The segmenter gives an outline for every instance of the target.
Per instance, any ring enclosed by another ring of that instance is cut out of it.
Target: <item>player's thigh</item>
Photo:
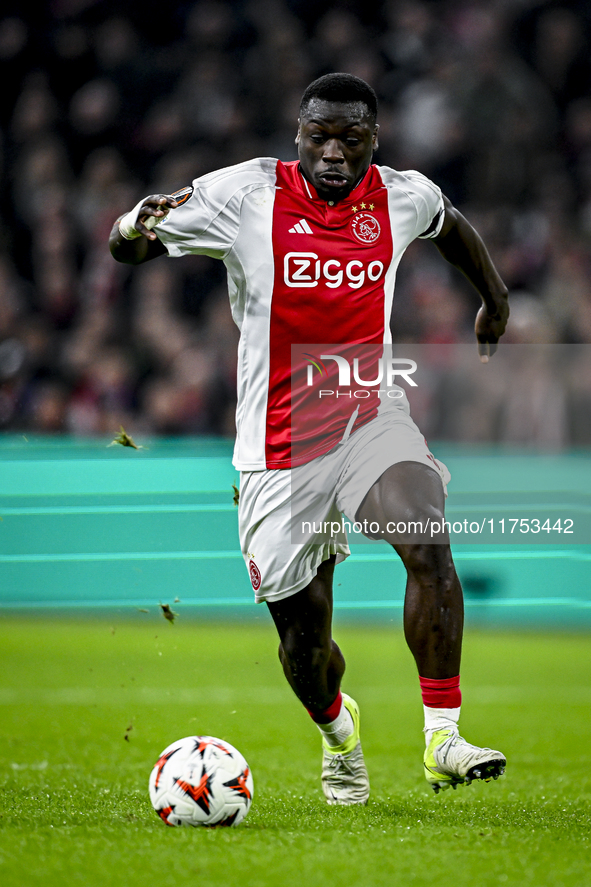
[[[402,411],[378,418],[353,435],[349,460],[342,477],[337,502],[348,518],[361,524],[361,531],[369,537],[392,542],[423,541],[426,528],[432,541],[431,531],[444,528],[444,504],[449,473],[445,465],[434,458],[422,434],[409,416]],[[440,532],[435,541],[444,541]]]
[[[370,488],[359,508],[356,516],[364,531],[370,538],[382,539],[394,545],[420,545],[447,544],[448,536],[445,525],[444,508],[445,496],[440,476],[437,471],[422,463],[409,461],[396,463],[388,468]]]
[[[435,519],[443,518],[444,512],[445,495],[439,474],[432,468],[419,462],[405,461],[390,466],[370,488],[359,508],[356,517],[358,521],[369,520],[378,522],[381,526],[389,522],[431,517]]]
[[[333,608],[333,576],[336,556],[332,556],[318,566],[316,575],[307,586],[296,593],[280,600],[268,601],[267,605],[276,627],[282,644],[292,646],[299,646],[303,643],[309,648],[323,648],[330,645]]]

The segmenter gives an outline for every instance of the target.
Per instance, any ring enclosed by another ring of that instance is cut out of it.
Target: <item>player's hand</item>
[[[478,344],[478,350],[481,362],[486,364],[497,349],[498,341],[505,331],[509,314],[509,306],[506,296],[502,299],[498,300],[495,306],[497,312],[491,315],[484,304],[478,311],[475,324],[475,331]]]
[[[151,229],[155,223],[153,221],[151,227],[148,220],[152,218],[157,220],[167,215],[172,208],[176,208],[178,205],[177,201],[172,197],[160,194],[161,195],[152,195],[146,198],[138,214],[137,220],[135,227],[141,234],[151,240],[156,240],[156,235]]]

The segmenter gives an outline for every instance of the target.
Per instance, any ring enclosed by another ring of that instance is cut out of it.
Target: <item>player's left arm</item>
[[[504,333],[509,315],[508,291],[493,263],[482,238],[460,212],[444,196],[445,217],[440,233],[432,239],[443,257],[462,272],[479,293],[484,303],[476,316],[475,329],[481,361],[487,362],[489,357],[496,351],[498,340]]]

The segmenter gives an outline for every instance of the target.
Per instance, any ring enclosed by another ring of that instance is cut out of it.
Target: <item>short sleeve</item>
[[[155,232],[171,257],[177,257],[187,254],[203,254],[218,258],[225,258],[235,239],[238,229],[239,207],[233,195],[228,195],[228,199],[220,204],[201,179],[196,179],[190,187],[182,189],[184,200],[180,206],[171,210],[167,217],[155,228]]]
[[[424,175],[413,170],[403,173],[410,185],[412,197],[417,211],[417,232],[416,236],[420,239],[428,239],[436,237],[440,232],[443,224],[445,212],[442,193],[439,187]]]
[[[259,188],[275,183],[277,160],[273,158],[259,158],[215,171],[193,181],[192,185],[174,193],[181,205],[171,211],[154,230],[171,257],[187,254],[203,254],[220,259],[226,258],[238,236],[242,203],[245,195]]]
[[[433,238],[439,234],[443,225],[445,213],[444,200],[440,189],[435,183],[416,170],[398,171],[381,165],[378,169],[383,182],[389,192],[390,210],[395,219],[394,228],[404,242],[404,248],[416,238]]]
[[[445,212],[443,205],[434,216],[432,221],[428,228],[423,233],[418,236],[419,239],[428,239],[436,237],[440,232],[443,224]]]

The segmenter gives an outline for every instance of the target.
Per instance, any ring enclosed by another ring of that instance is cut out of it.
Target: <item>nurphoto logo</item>
[[[380,357],[377,361],[376,375],[374,379],[362,379],[359,366],[359,357],[354,357],[353,362],[353,381],[363,388],[373,388],[385,382],[387,390],[393,387],[396,376],[400,376],[410,387],[417,388],[417,383],[410,377],[417,371],[417,365],[415,361],[405,357]],[[349,388],[351,384],[351,362],[341,354],[322,354],[317,358],[310,354],[304,354],[308,362],[306,383],[310,388],[314,383],[314,369],[318,370],[321,376],[329,374],[328,369],[324,363],[325,360],[333,360],[338,367],[339,377],[338,384],[340,388]]]

